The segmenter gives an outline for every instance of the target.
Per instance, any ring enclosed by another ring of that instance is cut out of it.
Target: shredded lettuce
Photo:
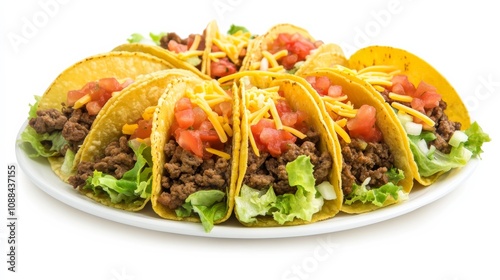
[[[422,139],[427,139],[420,136],[408,136],[410,141],[410,147],[419,170],[419,174],[424,177],[428,177],[439,172],[446,172],[454,168],[464,167],[471,158],[480,156],[482,152],[482,147],[483,143],[491,141],[490,137],[482,131],[481,127],[474,121],[468,129],[464,131],[468,138],[467,142],[461,143],[456,147],[453,147],[448,155],[435,150],[428,154],[425,153],[419,148],[417,143]]]
[[[140,43],[145,42],[147,41],[146,37],[139,33],[132,33],[128,39],[127,37],[127,41],[130,43]],[[165,32],[155,33],[150,32],[149,35],[150,40],[156,45],[160,45],[160,40],[162,37],[167,35],[168,33]]]
[[[59,131],[51,133],[38,134],[32,127],[28,125],[20,135],[20,145],[25,151],[29,157],[50,157],[60,155],[60,151],[66,144],[67,146],[67,141],[62,137],[62,133]],[[38,108],[38,104],[40,100],[41,96],[35,96],[36,103],[30,104],[30,108],[28,116],[28,119],[31,119],[37,116],[36,113]]]
[[[95,170],[92,176],[88,178],[83,188],[92,190],[97,194],[104,191],[109,195],[111,202],[116,204],[121,202],[128,203],[132,202],[139,198],[147,199],[151,196],[152,170],[151,147],[143,143],[139,143],[134,141],[129,141],[129,145],[132,149],[137,159],[133,168],[124,173],[121,179],[117,179],[111,175]]]
[[[404,179],[404,172],[401,170],[396,168],[392,168],[386,173],[389,179],[388,183],[378,188],[368,189],[367,186],[370,180],[366,180],[360,185],[355,183],[352,187],[353,189],[351,193],[345,197],[345,201],[343,202],[347,205],[350,205],[358,201],[364,204],[367,203],[371,203],[377,206],[381,207],[387,199],[390,196],[397,200],[402,196],[406,196],[402,190],[402,187],[397,185],[400,180]]]
[[[224,192],[217,190],[201,190],[189,195],[184,204],[180,208],[176,209],[176,215],[180,217],[187,217],[191,216],[193,211],[199,216],[205,231],[206,232],[210,232],[214,226],[214,222],[224,217],[227,211],[227,204],[223,200],[226,194]]]
[[[240,26],[232,24],[227,32],[227,34],[232,35],[241,30],[244,33],[248,33],[249,31],[248,29],[242,26]]]
[[[236,197],[236,205],[235,210],[240,220],[247,223],[251,223],[256,221],[256,217],[260,215],[272,215],[274,220],[281,224],[298,218],[303,220],[310,221],[313,214],[319,212],[323,206],[324,200],[315,187],[315,180],[313,174],[313,167],[308,156],[301,155],[294,160],[286,165],[286,168],[289,179],[289,185],[297,188],[296,194],[287,194],[276,196],[271,185],[267,190],[259,190],[253,189],[246,185],[243,186],[238,197]]]

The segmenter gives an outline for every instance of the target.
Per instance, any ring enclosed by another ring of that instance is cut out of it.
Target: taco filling
[[[410,82],[407,75],[399,74],[397,69],[389,66],[372,66],[361,70],[356,74],[363,79],[367,79],[381,95],[385,101],[390,104],[397,113],[397,117],[403,126],[410,141],[410,146],[421,177],[428,177],[440,173],[448,171],[453,168],[464,166],[469,160],[482,152],[481,147],[483,143],[489,141],[489,136],[483,132],[477,123],[473,122],[469,128],[463,131],[461,122],[450,120],[446,112],[448,105],[434,86],[422,81],[416,85]]]
[[[61,110],[55,109],[50,109],[38,110],[35,103],[30,114],[29,126],[23,133],[22,138],[25,142],[29,142],[34,149],[37,156],[50,157],[66,157],[67,171],[72,168],[72,159],[88,134],[97,115],[108,100],[129,85],[133,81],[127,80],[121,83],[114,78],[104,78],[97,81],[93,81],[88,83],[79,90],[72,90],[67,93],[67,99]]]
[[[141,205],[142,201],[135,201],[139,198],[148,199],[151,193],[151,178],[152,166],[150,140],[152,121],[155,105],[147,108],[137,122],[132,124],[125,124],[122,129],[123,135],[116,140],[109,143],[104,150],[104,154],[94,159],[94,161],[83,161],[78,164],[76,174],[70,177],[68,181],[74,188],[80,188],[91,191],[96,195],[107,194],[110,198],[113,204],[123,203],[127,204],[134,203]]]
[[[343,92],[342,86],[333,84],[327,76],[309,76],[305,78],[319,94],[325,105],[326,110],[334,122],[335,128],[340,143],[343,162],[341,175],[342,181],[342,190],[344,194],[344,203],[350,205],[357,201],[382,207],[390,195],[396,201],[403,195],[404,199],[403,187],[399,186],[398,182],[404,178],[404,172],[396,167],[393,152],[390,147],[384,140],[384,136],[376,123],[377,109],[370,105],[364,104],[358,108],[354,107]]]
[[[206,231],[210,231],[216,221],[224,217],[227,211],[227,192],[230,187],[232,170],[231,166],[233,150],[232,96],[228,93],[210,83],[197,85],[194,90],[188,90],[185,95],[175,103],[174,120],[168,131],[168,139],[163,148],[165,162],[162,168],[161,185],[161,190],[157,199],[157,203],[170,210],[174,210],[177,217],[189,217],[197,213]]]
[[[251,70],[276,71],[285,71],[289,73],[293,73],[304,63],[311,52],[323,44],[323,41],[314,41],[297,32],[298,33],[279,33],[275,39],[267,43],[267,48],[261,52],[263,56],[262,60],[254,63],[250,67]]]
[[[258,216],[272,216],[275,221],[282,225],[297,218],[306,221],[311,221],[313,215],[321,210],[325,199],[330,200],[336,197],[332,186],[329,181],[333,163],[332,155],[327,151],[320,151],[319,146],[321,135],[310,125],[307,114],[300,110],[294,110],[287,101],[279,87],[259,88],[251,86],[242,92],[247,115],[249,128],[248,139],[242,139],[249,142],[246,173],[239,176],[244,176],[240,193],[236,198],[236,210],[239,220],[245,223],[251,223],[256,222]]]

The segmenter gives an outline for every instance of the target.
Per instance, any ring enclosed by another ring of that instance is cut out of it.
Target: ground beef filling
[[[105,174],[111,175],[118,179],[122,178],[124,173],[133,168],[135,164],[136,160],[135,154],[128,144],[128,136],[121,136],[118,140],[110,143],[104,150],[104,154],[92,162],[87,162],[85,161],[78,164],[77,168],[76,175],[69,177],[69,183],[76,188],[84,186],[86,183],[87,178],[91,177],[95,169]]]
[[[312,131],[308,131],[306,139],[299,140],[294,144],[289,145],[288,150],[278,157],[273,157],[268,153],[261,153],[260,157],[257,157],[250,146],[248,150],[248,166],[243,183],[252,188],[257,189],[265,189],[272,185],[274,192],[278,195],[289,193],[294,194],[298,188],[289,186],[288,177],[286,170],[286,164],[295,160],[298,156],[303,155],[309,156],[310,160],[314,167],[314,177],[317,184],[327,180],[332,166],[332,158],[328,152],[320,152],[316,147],[319,141],[319,134]]]
[[[342,181],[342,187],[344,195],[349,195],[352,191],[353,184],[361,185],[366,178],[371,178],[367,188],[372,188],[381,186],[389,182],[387,173],[393,166],[394,158],[387,144],[383,143],[368,143],[358,139],[351,139],[351,143],[348,144],[341,139],[341,150],[343,158],[342,173],[341,177]]]
[[[225,192],[230,180],[230,175],[231,171],[230,160],[225,159],[214,155],[208,159],[203,159],[184,149],[177,144],[174,140],[170,140],[164,147],[166,162],[164,165],[163,175],[161,180],[162,192],[158,198],[157,202],[170,209],[174,210],[181,206],[189,195],[200,190],[220,190]],[[225,152],[231,155],[231,144],[225,145]]]
[[[63,156],[68,148],[74,152],[76,152],[81,145],[88,134],[95,117],[88,114],[85,108],[74,109],[70,107],[64,107],[61,111],[54,109],[41,110],[37,111],[37,117],[30,119],[29,124],[38,134],[58,132],[60,131],[63,137],[68,143],[65,147],[64,146],[60,152]],[[48,141],[45,145],[50,146],[53,144]]]
[[[188,42],[192,42],[194,39],[196,35],[194,34],[190,34],[188,38],[182,38],[177,34],[174,32],[169,32],[168,34],[160,38],[160,46],[165,49],[169,50],[169,43],[170,41],[174,41],[179,44],[186,45],[187,47],[188,43]],[[198,46],[197,50],[201,50],[204,51],[206,47],[205,32],[200,36],[200,42]],[[201,63],[196,67],[200,69],[201,69]]]
[[[429,145],[435,145],[436,149],[446,154],[447,154],[451,151],[451,147],[448,142],[455,131],[461,129],[461,123],[449,120],[445,112],[444,112],[447,107],[447,103],[441,99],[437,107],[430,109],[425,109],[426,115],[436,123],[435,128],[434,134],[436,137],[436,139],[430,142]],[[386,90],[381,93],[384,98],[386,102],[392,102],[388,95],[390,91]],[[411,103],[405,103],[401,103],[406,106],[411,107]]]

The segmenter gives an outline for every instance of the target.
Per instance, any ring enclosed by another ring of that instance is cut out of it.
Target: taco
[[[216,22],[217,21],[211,21],[207,28],[207,42],[208,54],[206,58],[207,70],[206,74],[212,78],[216,79],[238,72],[242,68],[243,62],[246,57],[247,53],[251,52],[251,41],[254,36],[245,28],[241,26],[231,25],[231,27],[226,34],[221,32]]]
[[[152,143],[154,168],[153,173],[152,208],[160,217],[171,220],[195,222],[201,222],[206,233],[211,231],[215,224],[222,223],[231,216],[234,203],[234,192],[238,171],[237,167],[240,149],[239,100],[232,90],[226,91],[219,86],[215,80],[207,81],[196,79],[177,79],[169,85],[165,93],[160,99],[154,118]]]
[[[244,61],[243,70],[257,70],[279,72],[294,73],[299,70],[302,66],[308,67],[315,67],[314,64],[307,66],[313,58],[316,53],[321,57],[315,59],[316,63],[321,63],[317,66],[323,66],[339,64],[345,65],[347,61],[341,48],[334,44],[324,44],[322,41],[314,39],[312,35],[305,29],[289,24],[277,24],[268,30],[268,32],[255,38]]]
[[[407,136],[413,157],[412,168],[416,180],[421,184],[426,186],[432,184],[443,174],[452,169],[465,166],[470,159],[479,156],[482,151],[482,143],[490,141],[489,136],[483,132],[477,122],[471,123],[467,109],[458,94],[449,82],[434,68],[427,62],[413,54],[404,50],[391,47],[379,46],[371,46],[359,50],[349,58],[349,67],[353,69],[355,75],[371,84],[372,92],[381,99],[390,104],[404,128],[403,136]]]
[[[141,210],[150,199],[151,193],[152,174],[151,133],[154,112],[159,99],[171,80],[184,77],[198,78],[194,74],[188,71],[176,69],[169,69],[143,75],[120,93],[113,102],[103,108],[102,117],[95,121],[91,130],[80,149],[82,151],[76,159],[75,174],[68,178],[68,183],[84,195],[102,204],[116,208],[132,211]]]
[[[241,98],[241,133],[242,137],[238,179],[235,195],[235,215],[244,226],[274,226],[306,224],[334,217],[340,210],[342,198],[339,182],[340,175],[335,156],[334,145],[318,108],[303,86],[289,77],[293,75],[257,71],[245,71],[218,80],[222,83],[232,81],[238,85],[238,94]]]
[[[312,93],[315,101],[322,104],[323,114],[337,146],[342,163],[341,182],[344,198],[342,211],[348,213],[361,213],[370,211],[406,200],[413,186],[413,174],[409,164],[411,157],[407,144],[402,139],[402,128],[395,120],[394,114],[388,105],[373,97],[368,85],[354,76],[326,68],[304,73],[305,80],[309,82],[317,94]]]
[[[31,106],[28,125],[21,135],[21,144],[30,157],[44,157],[48,159],[54,172],[65,182],[73,170],[75,155],[80,152],[80,148],[92,127],[92,123],[101,117],[102,108],[109,103],[113,103],[120,91],[129,86],[142,75],[160,70],[174,68],[170,63],[144,53],[120,52],[110,52],[89,57],[76,63],[62,72],[52,83],[42,97],[35,96],[37,102]]]

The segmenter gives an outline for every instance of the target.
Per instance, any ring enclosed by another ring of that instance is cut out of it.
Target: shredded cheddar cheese
[[[74,105],[73,107],[74,109],[78,109],[82,107],[86,104],[91,101],[91,97],[90,94],[87,94],[77,100]]]
[[[150,107],[146,108],[142,115],[142,117],[144,120],[148,120],[152,119],[153,116],[156,108],[156,106],[148,106]]]
[[[201,41],[201,36],[197,34],[196,34],[192,44],[189,49],[189,51],[193,51],[197,50]]]
[[[424,114],[414,109],[397,102],[393,102],[392,101],[391,106],[396,109],[404,112],[423,121],[426,124],[431,127],[434,127],[435,123],[434,121]]]
[[[138,127],[138,124],[124,124],[122,128],[122,133],[126,135],[132,135]]]
[[[225,159],[229,160],[232,157],[229,154],[222,151],[217,150],[212,148],[207,147],[205,150],[208,152],[218,156]]]
[[[192,57],[196,57],[204,55],[202,50],[188,50],[188,51],[180,53],[177,54],[177,57],[182,60],[186,60]]]
[[[389,98],[395,101],[406,102],[411,102],[413,99],[413,97],[406,95],[397,94],[392,92],[390,92],[388,96],[389,96]]]
[[[242,54],[243,49],[247,47],[251,37],[251,32],[244,32],[240,30],[233,34],[229,35],[223,34],[217,31],[213,39],[213,43],[223,52],[224,52],[231,61],[237,64],[239,63],[239,59],[241,52]]]

